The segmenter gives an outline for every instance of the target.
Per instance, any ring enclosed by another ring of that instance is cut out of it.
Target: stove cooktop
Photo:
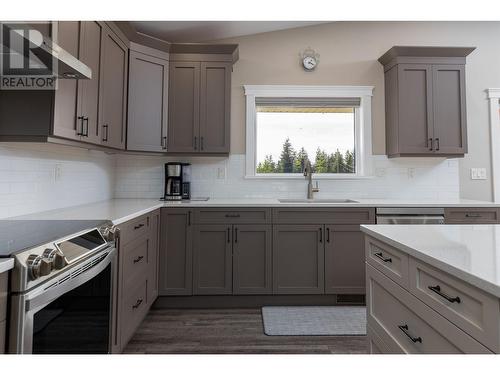
[[[106,220],[10,220],[0,220],[0,257],[9,257],[17,252],[57,240],[59,239],[90,228],[97,227],[108,221]]]

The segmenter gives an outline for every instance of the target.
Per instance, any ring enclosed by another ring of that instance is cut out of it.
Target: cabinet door
[[[430,149],[433,136],[433,125],[432,108],[433,104],[432,79],[432,66],[429,64],[398,64],[398,92],[399,108],[398,112],[399,120],[399,147],[400,153],[413,154],[429,154],[434,152]]]
[[[463,154],[467,152],[466,121],[465,90],[465,65],[432,65],[433,85],[433,96],[434,104],[433,108],[434,122],[434,149],[437,154]]]
[[[99,105],[101,77],[101,63],[100,59],[102,47],[103,24],[93,21],[82,21],[80,24],[80,44],[79,59],[92,69],[92,78],[88,80],[78,80],[78,87],[77,114],[77,122],[76,124],[77,134],[81,136],[81,140],[92,143],[100,143],[99,132]]]
[[[147,55],[134,51],[130,51],[129,69],[129,73],[127,141],[127,149],[139,151],[155,151],[160,152],[166,149],[167,132],[168,68],[168,61]]]
[[[102,34],[101,51],[102,80],[100,95],[100,108],[102,116],[100,116],[101,134],[101,143],[106,146],[123,149],[125,139],[124,130],[126,114],[127,85],[128,69],[127,48],[123,42],[106,26]]]
[[[148,265],[147,288],[147,299],[149,307],[155,301],[158,295],[158,279],[159,241],[160,219],[160,210],[158,210],[149,215],[149,241],[150,247],[148,253],[148,259],[147,261]]]
[[[364,235],[359,229],[359,225],[331,225],[325,227],[325,293],[334,294],[365,294],[365,262]]]
[[[193,255],[194,260],[193,275],[194,284],[193,295],[226,295],[232,293],[232,225],[196,225],[194,232]]]
[[[252,294],[272,294],[272,225],[233,225],[233,295]]]
[[[185,152],[189,153],[198,152],[200,147],[199,130],[200,98],[200,62],[170,62],[170,69],[169,96],[169,105],[168,136],[167,140],[169,152],[175,152],[180,153]]]
[[[160,234],[159,295],[192,295],[192,232],[191,220],[192,214],[190,210],[182,209],[161,209],[161,218],[160,223],[161,227]]]
[[[231,88],[231,73],[232,63],[208,62],[201,62],[200,109],[200,152],[215,153],[229,153],[230,143],[230,110]]]
[[[273,228],[273,290],[275,294],[322,294],[324,291],[324,250],[323,235],[324,229],[323,225],[275,225]]]
[[[70,79],[62,79],[57,81],[57,90],[55,91],[54,112],[54,122],[53,135],[76,140],[80,140],[81,136],[76,133],[81,132],[81,128],[77,128],[76,108],[77,104],[77,86],[78,80]],[[62,21],[57,23],[55,39],[57,44],[74,56],[79,56],[79,50],[78,52],[80,33],[80,26],[81,22],[75,21]],[[78,126],[82,125],[78,121]]]

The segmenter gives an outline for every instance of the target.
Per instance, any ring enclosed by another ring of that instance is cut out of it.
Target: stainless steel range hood
[[[16,25],[16,29],[9,28],[11,31],[17,33],[25,42],[29,43],[31,53],[37,57],[44,65],[57,67],[52,71],[60,79],[92,79],[92,71],[89,67],[55,43],[48,37],[38,33],[23,32],[23,27]],[[18,53],[24,55],[23,46],[24,43],[14,43],[16,46],[5,46],[13,49]],[[42,40],[39,39],[42,35]],[[28,26],[24,28],[26,30]]]

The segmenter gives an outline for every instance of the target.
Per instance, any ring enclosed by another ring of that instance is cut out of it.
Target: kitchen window
[[[356,178],[370,175],[371,137],[371,103],[372,87],[348,86],[252,86],[244,85],[247,102],[247,125],[246,178],[302,178],[302,171],[306,158],[311,162],[316,178]]]

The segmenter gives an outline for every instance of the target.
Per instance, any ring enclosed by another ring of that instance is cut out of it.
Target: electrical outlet
[[[54,181],[57,182],[61,179],[62,175],[62,165],[60,164],[56,164],[54,168]]]
[[[218,168],[217,169],[217,179],[225,179],[225,168],[220,167]]]
[[[487,178],[486,172],[486,168],[471,168],[471,179],[474,180],[486,180]]]

